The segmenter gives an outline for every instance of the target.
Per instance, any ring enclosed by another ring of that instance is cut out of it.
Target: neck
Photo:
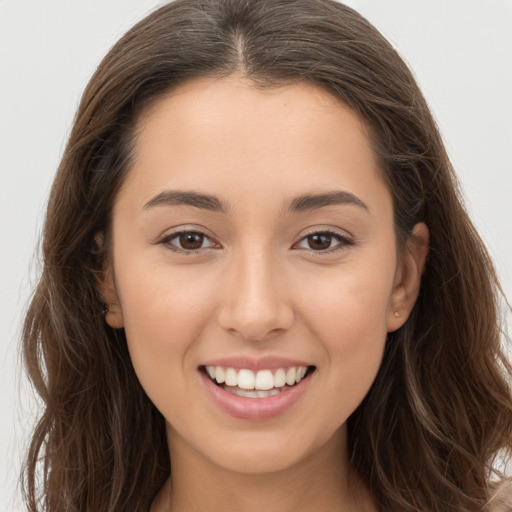
[[[369,493],[358,477],[348,470],[345,435],[340,432],[318,451],[291,467],[270,473],[243,473],[231,471],[214,464],[193,450],[188,450],[179,443],[170,442],[171,451],[171,475],[155,500],[151,512],[198,512],[214,508],[229,512],[259,512],[263,510],[279,512],[311,512],[321,510],[337,510],[345,512],[373,512],[377,510],[373,504]]]

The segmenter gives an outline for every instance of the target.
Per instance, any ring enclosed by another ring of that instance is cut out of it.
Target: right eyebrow
[[[230,210],[228,205],[215,196],[201,193],[186,191],[171,191],[167,190],[160,193],[147,202],[144,206],[145,210],[160,206],[167,206],[186,205],[215,212],[226,213]]]

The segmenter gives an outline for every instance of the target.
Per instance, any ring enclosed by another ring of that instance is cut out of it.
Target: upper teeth
[[[206,366],[206,369],[211,378],[220,384],[224,383],[228,386],[236,386],[242,389],[250,390],[254,389],[259,390],[269,390],[275,387],[280,388],[286,385],[291,386],[301,381],[306,373],[308,368],[304,366],[300,367],[280,368],[273,370],[268,369],[255,372],[248,369],[237,369],[229,367],[228,368],[217,366]]]

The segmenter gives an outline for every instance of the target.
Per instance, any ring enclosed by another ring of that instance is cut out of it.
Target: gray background
[[[19,365],[18,344],[20,320],[37,275],[38,263],[35,253],[48,192],[83,88],[101,58],[123,32],[161,1],[153,0],[0,0],[0,354],[0,512],[22,511],[17,484],[20,461],[37,405],[31,397]],[[372,21],[392,42],[413,69],[441,128],[450,155],[459,174],[472,217],[494,258],[508,298],[512,295],[512,0],[352,0],[347,2]]]

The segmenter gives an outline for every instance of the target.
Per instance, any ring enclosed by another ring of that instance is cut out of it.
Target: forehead
[[[215,134],[226,143],[233,142],[235,132],[238,136],[236,141],[257,145],[269,141],[262,138],[263,130],[271,135],[278,133],[292,142],[292,136],[308,128],[310,133],[304,134],[328,141],[328,134],[341,135],[346,139],[348,135],[363,135],[365,125],[352,109],[324,89],[309,82],[302,82],[297,84],[260,88],[249,79],[232,75],[224,78],[203,78],[192,80],[174,89],[154,102],[139,118],[136,130],[138,143],[148,144],[150,137],[154,142],[158,131],[164,137],[166,132],[177,137],[185,137],[192,131],[198,143],[203,142],[201,134],[210,138]],[[331,133],[334,125],[339,129],[343,124],[349,129]],[[282,145],[282,139],[275,142]],[[233,138],[226,140],[226,135]]]
[[[366,135],[366,127],[354,111],[326,91],[309,83],[303,83],[272,88],[258,89],[250,80],[234,76],[220,79],[206,78],[191,81],[171,91],[152,105],[138,120],[133,163],[126,185],[132,183],[139,193],[147,189],[147,195],[155,195],[165,188],[189,189],[221,196],[236,191],[241,198],[247,191],[264,193],[266,199],[273,193],[282,196],[285,192],[297,196],[309,191],[319,191],[343,188],[359,196],[370,196],[374,193],[381,194],[384,184]]]

